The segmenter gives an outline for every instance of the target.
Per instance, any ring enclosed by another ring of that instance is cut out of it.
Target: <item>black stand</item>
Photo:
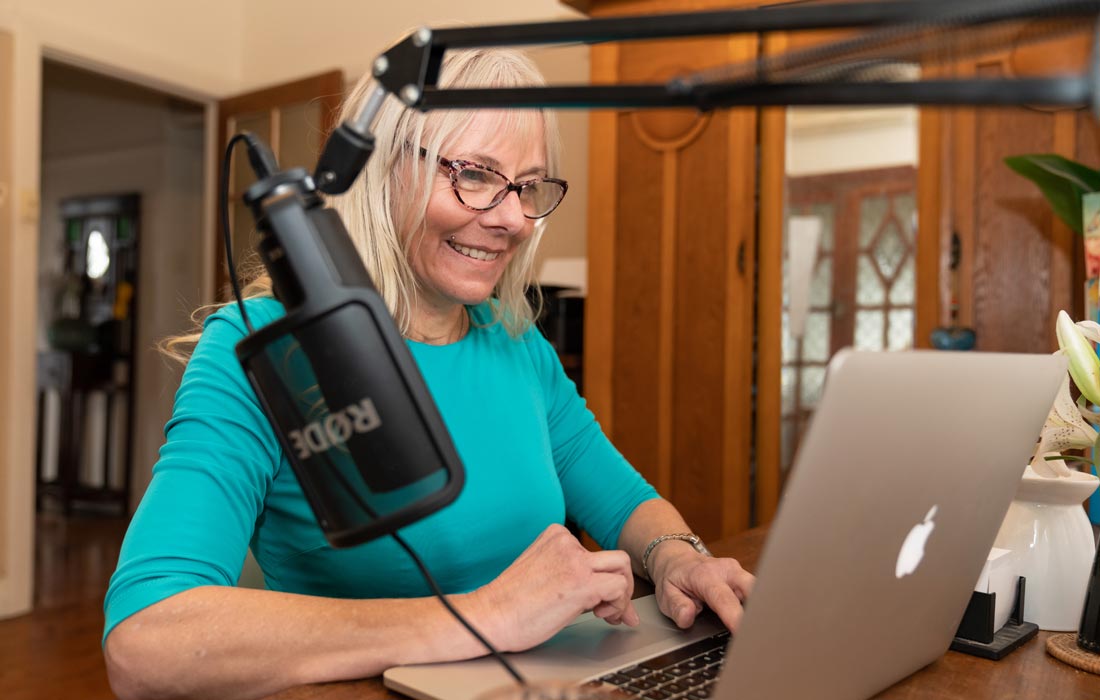
[[[1027,641],[1036,636],[1038,629],[1036,624],[1022,621],[1023,616],[1025,589],[1025,577],[1018,577],[1016,601],[1007,623],[998,631],[993,630],[996,594],[990,593],[974,592],[955,637],[950,646],[952,650],[994,660],[1000,659]]]

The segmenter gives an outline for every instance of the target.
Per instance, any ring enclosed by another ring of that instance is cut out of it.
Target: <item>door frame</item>
[[[198,93],[162,78],[110,63],[93,60],[9,29],[0,29],[13,54],[10,91],[14,97],[26,92],[29,84],[38,100],[14,100],[11,129],[0,133],[0,141],[13,136],[13,171],[10,183],[9,240],[0,243],[0,265],[0,278],[9,281],[0,288],[0,337],[10,344],[0,355],[0,451],[0,619],[29,612],[33,606],[35,518],[36,363],[37,285],[40,187],[42,62],[51,60],[203,104],[204,131],[202,200],[203,218],[202,231],[196,232],[195,243],[203,260],[200,283],[204,302],[214,298],[213,249],[216,195],[215,154],[217,147],[216,100],[212,94]]]
[[[758,352],[755,374],[756,393],[754,438],[755,446],[755,524],[767,524],[775,517],[782,489],[781,458],[782,247],[786,198],[786,107],[764,107],[760,112],[759,150],[760,156],[757,261],[758,280],[756,306]],[[914,348],[929,348],[931,331],[941,322],[943,297],[941,286],[945,229],[942,219],[941,186],[944,165],[941,127],[944,110],[930,107],[920,107],[918,128],[917,197],[918,231],[915,254],[916,302],[914,332]],[[775,55],[793,48],[790,34],[778,32],[764,36],[762,54]],[[797,36],[796,41],[811,44],[836,35],[828,31]]]

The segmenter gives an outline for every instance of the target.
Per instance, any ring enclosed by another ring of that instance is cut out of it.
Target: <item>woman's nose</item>
[[[525,228],[528,221],[524,215],[518,191],[509,191],[500,203],[483,214],[486,224],[506,229],[508,233],[514,234],[522,232]]]

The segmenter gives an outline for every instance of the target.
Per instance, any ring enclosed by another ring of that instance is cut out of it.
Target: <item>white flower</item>
[[[1056,333],[1059,346],[1069,359],[1069,372],[1077,387],[1088,401],[1094,404],[1100,404],[1100,360],[1089,341],[1100,342],[1100,324],[1088,321],[1075,324],[1063,309],[1059,313],[1056,325]]]
[[[1098,433],[1083,417],[1071,397],[1069,387],[1069,376],[1066,375],[1040,435],[1040,441],[1032,461],[1032,469],[1039,475],[1049,477],[1062,477],[1069,476],[1071,471],[1064,461],[1060,460],[1049,461],[1045,459],[1048,455],[1058,454],[1067,449],[1091,449],[1097,441]]]

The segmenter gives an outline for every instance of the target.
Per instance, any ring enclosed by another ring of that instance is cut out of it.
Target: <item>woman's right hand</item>
[[[584,612],[590,610],[597,616],[612,624],[638,625],[639,617],[631,601],[634,579],[628,554],[618,550],[590,552],[563,526],[554,524],[547,528],[513,563],[494,580],[471,594],[483,612],[479,618],[487,622],[483,631],[500,651],[522,651],[547,640]]]

